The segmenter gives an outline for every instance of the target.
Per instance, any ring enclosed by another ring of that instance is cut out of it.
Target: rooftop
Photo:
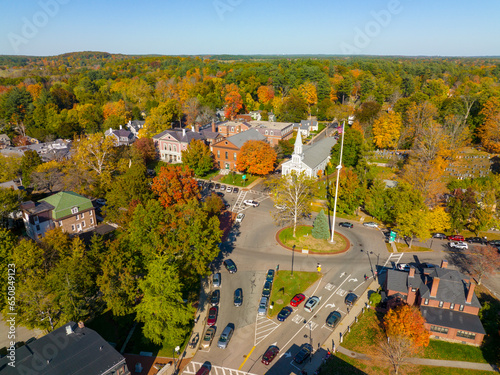
[[[275,129],[282,130],[286,128],[294,125],[294,123],[290,122],[282,122],[262,121],[257,121],[256,120],[247,122],[252,128]]]

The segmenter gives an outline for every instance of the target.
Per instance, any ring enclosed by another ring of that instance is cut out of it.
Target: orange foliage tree
[[[160,203],[166,208],[178,204],[184,204],[193,199],[200,198],[200,189],[195,179],[193,178],[194,172],[186,166],[174,165],[169,165],[165,167],[162,167],[158,176],[153,179],[152,190],[158,195]]]
[[[429,342],[429,333],[424,326],[425,321],[419,310],[415,307],[407,305],[401,305],[387,312],[384,317],[384,324],[387,337],[408,337],[416,347],[428,346]]]
[[[131,118],[131,112],[127,110],[125,103],[121,98],[118,102],[110,102],[106,103],[103,107],[103,115],[105,122],[105,127],[112,127],[118,125],[123,125],[127,123]]]
[[[227,93],[225,97],[225,117],[229,119],[233,120],[236,115],[243,106],[243,102],[237,86],[235,84],[231,84],[226,86]]]
[[[271,172],[274,168],[277,157],[276,153],[272,147],[265,141],[259,141],[251,140],[244,143],[238,156],[236,168],[240,171],[260,175],[265,175]]]
[[[395,148],[400,135],[400,131],[402,126],[402,120],[401,115],[391,110],[390,112],[382,114],[379,118],[374,121],[373,126],[373,130],[374,142],[377,147],[382,148]]]
[[[259,102],[265,105],[269,103],[274,97],[274,90],[272,86],[260,86],[257,91]]]
[[[485,116],[483,124],[479,128],[479,136],[481,140],[483,145],[488,152],[495,153],[500,153],[500,101],[497,97],[493,97],[487,101],[481,111],[481,115]]]

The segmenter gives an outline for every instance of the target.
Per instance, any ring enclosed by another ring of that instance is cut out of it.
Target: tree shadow
[[[500,157],[496,156],[490,159],[491,163],[490,170],[491,170],[493,174],[500,174]]]

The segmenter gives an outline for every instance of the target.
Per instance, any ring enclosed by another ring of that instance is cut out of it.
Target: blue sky
[[[458,0],[382,0],[337,1],[333,0],[175,0],[135,0],[0,0],[0,54],[39,55],[52,55],[77,51],[99,51],[128,54],[290,54],[346,54],[468,56],[500,55],[500,0],[486,0],[477,2]]]

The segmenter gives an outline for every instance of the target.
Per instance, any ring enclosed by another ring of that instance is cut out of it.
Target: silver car
[[[217,345],[219,349],[220,348],[223,349],[227,348],[229,341],[230,341],[234,331],[234,325],[230,323],[226,326],[221,334]]]
[[[221,285],[221,274],[219,273],[215,273],[213,276],[213,286],[216,287],[220,287]]]
[[[374,222],[366,222],[362,224],[364,225],[364,226],[372,228],[378,228],[378,224]]]
[[[268,297],[262,297],[260,301],[259,307],[258,310],[258,315],[266,315],[267,311],[268,303]]]
[[[317,305],[318,305],[320,301],[319,297],[315,296],[311,296],[307,301],[304,306],[304,310],[308,312],[312,312]]]

